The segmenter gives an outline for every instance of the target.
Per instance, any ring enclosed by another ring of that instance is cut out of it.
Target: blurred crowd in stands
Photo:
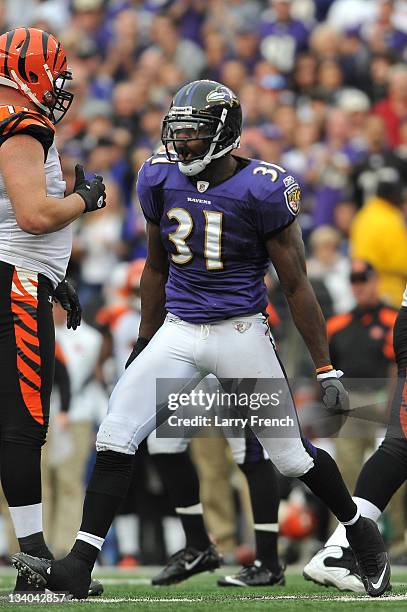
[[[186,81],[202,78],[220,80],[239,94],[244,110],[244,130],[240,154],[272,161],[287,167],[298,176],[302,186],[302,211],[300,219],[306,240],[317,259],[328,237],[309,240],[313,229],[328,225],[338,231],[335,250],[347,256],[352,238],[352,225],[360,210],[375,193],[381,170],[392,168],[402,182],[407,175],[407,8],[404,2],[385,0],[208,0],[8,0],[1,1],[0,28],[4,30],[24,22],[56,33],[64,43],[73,72],[74,105],[57,130],[57,141],[69,190],[75,160],[82,160],[89,174],[99,172],[108,182],[109,205],[103,214],[78,225],[70,272],[79,285],[84,303],[99,295],[118,263],[145,255],[144,220],[135,197],[134,184],[139,166],[160,144],[161,122],[175,91]],[[339,257],[335,266],[322,262],[313,266],[316,274],[323,275],[341,276],[347,268]],[[387,262],[382,255],[376,256],[380,267],[405,265],[405,244],[393,245],[403,262]],[[386,297],[399,306],[401,279],[398,287],[390,288]],[[345,307],[345,296],[335,306],[336,311]]]
[[[89,175],[102,174],[107,186],[107,207],[97,215],[86,215],[76,224],[74,246],[69,273],[79,290],[86,322],[68,341],[61,325],[58,332],[73,379],[72,392],[76,396],[73,422],[87,421],[88,426],[68,439],[66,417],[59,417],[59,446],[67,455],[77,434],[87,449],[82,464],[92,447],[92,431],[106,405],[106,394],[112,387],[137,336],[140,259],[146,255],[145,222],[134,190],[138,168],[160,145],[161,122],[174,93],[187,81],[206,78],[223,82],[237,93],[243,106],[244,126],[240,155],[259,158],[287,167],[298,177],[302,187],[302,208],[299,218],[307,250],[309,273],[327,318],[348,312],[359,302],[351,283],[351,258],[369,261],[377,274],[377,300],[398,309],[407,278],[407,26],[407,2],[395,0],[0,0],[0,32],[22,25],[42,28],[58,35],[66,49],[74,78],[71,85],[75,98],[69,113],[57,129],[57,141],[68,191],[73,187],[75,162],[82,161]],[[272,323],[290,375],[313,371],[303,363],[299,340],[292,329],[272,270],[268,281],[274,310]],[[147,461],[139,511],[145,514],[146,496],[159,495],[160,486]],[[175,526],[161,532],[162,551],[174,552]],[[162,562],[165,552],[158,556],[147,550],[144,557]],[[54,468],[62,461],[59,453],[51,448]],[[242,488],[231,466],[227,478]],[[55,549],[63,551],[65,544],[58,541]],[[87,363],[80,373],[78,363]]]

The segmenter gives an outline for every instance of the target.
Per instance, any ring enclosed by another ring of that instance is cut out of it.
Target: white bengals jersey
[[[33,235],[23,231],[17,223],[13,208],[4,185],[3,178],[0,173],[0,260],[19,267],[41,273],[50,279],[55,287],[64,278],[71,252],[72,244],[72,230],[70,226],[54,232],[41,235]],[[35,111],[29,110],[23,107],[9,106],[0,106],[0,145],[8,138],[16,134],[28,134],[40,141],[44,148],[45,158],[44,164],[45,168],[47,196],[63,199],[67,183],[63,180],[59,157],[54,141],[54,127],[47,119]]]

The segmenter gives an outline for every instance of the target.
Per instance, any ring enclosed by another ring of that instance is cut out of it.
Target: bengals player
[[[66,89],[66,84],[72,77],[62,45],[55,37],[42,30],[30,28],[17,28],[0,36],[0,367],[2,374],[0,384],[0,447],[1,481],[21,550],[52,558],[43,538],[40,470],[41,448],[45,441],[48,422],[50,393],[54,374],[55,341],[52,314],[52,302],[55,296],[68,308],[68,325],[75,327],[79,322],[80,313],[75,294],[64,279],[71,250],[71,222],[83,214],[105,206],[105,187],[101,176],[87,182],[82,166],[76,166],[75,192],[64,198],[65,187],[58,154],[54,142],[55,124],[63,118],[72,101],[73,94]],[[24,578],[19,578],[15,589],[20,590],[29,587]]]
[[[353,500],[357,503],[362,515],[377,522],[396,491],[407,481],[407,284],[394,326],[393,345],[397,369],[397,384],[393,393],[390,416],[385,436],[380,445],[363,466],[356,483]],[[322,549],[314,555],[304,568],[303,574],[305,578],[319,584],[335,586],[339,590],[359,592],[363,590],[358,568],[355,564],[346,536],[341,525],[339,524]]]

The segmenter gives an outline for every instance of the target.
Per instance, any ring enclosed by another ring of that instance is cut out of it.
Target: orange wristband
[[[319,368],[316,369],[316,375],[328,372],[334,370],[334,368],[330,363],[329,365],[323,366]]]

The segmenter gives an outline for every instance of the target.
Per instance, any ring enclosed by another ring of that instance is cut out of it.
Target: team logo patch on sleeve
[[[293,215],[297,215],[299,211],[300,207],[301,194],[301,190],[298,184],[294,183],[284,191],[284,195],[286,204],[288,208]]]

